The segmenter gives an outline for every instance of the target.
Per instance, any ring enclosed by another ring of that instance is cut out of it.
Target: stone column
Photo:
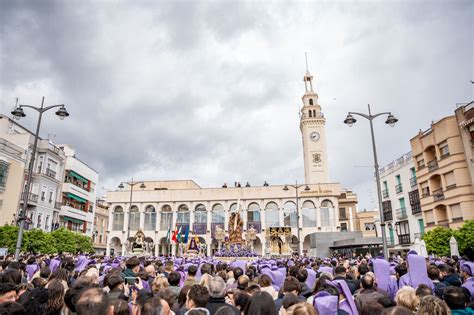
[[[140,218],[139,219],[139,228],[143,230],[142,231],[144,230],[144,226],[145,214],[145,209],[139,209]]]

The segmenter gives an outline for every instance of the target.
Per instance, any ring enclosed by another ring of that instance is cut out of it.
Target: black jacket
[[[338,276],[333,279],[338,280],[344,280],[347,284],[350,290],[352,295],[354,295],[355,291],[358,289],[357,285],[354,280],[345,278],[346,277]]]
[[[236,315],[240,315],[240,312],[236,307],[229,304],[225,303],[225,299],[224,297],[220,298],[217,298],[209,297],[208,304],[207,302],[206,309],[208,309],[210,313],[210,315],[214,315],[216,312],[220,307],[228,305],[229,306],[234,310],[235,314]]]

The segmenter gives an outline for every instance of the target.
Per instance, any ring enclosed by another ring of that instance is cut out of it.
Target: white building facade
[[[64,153],[66,157],[62,187],[61,202],[61,209],[59,217],[59,221],[60,226],[76,232],[81,232],[92,237],[94,218],[94,214],[96,198],[96,186],[98,182],[99,176],[98,172],[88,165],[76,157],[74,149],[67,145],[58,145]]]
[[[275,185],[250,186],[242,187],[202,188],[191,180],[177,181],[144,181],[144,188],[135,187],[132,192],[128,185],[126,190],[108,192],[106,200],[109,205],[108,241],[106,254],[126,254],[130,239],[139,229],[143,231],[147,242],[151,244],[155,255],[176,253],[176,245],[167,243],[166,236],[169,229],[173,230],[178,226],[195,233],[206,246],[209,256],[219,247],[213,233],[218,225],[227,232],[229,217],[233,212],[240,211],[243,222],[244,235],[252,226],[257,232],[257,238],[254,243],[254,250],[259,254],[266,255],[269,251],[268,233],[270,227],[291,227],[291,249],[312,255],[321,254],[328,254],[328,248],[314,248],[310,239],[314,233],[331,233],[355,231],[355,225],[357,197],[351,190],[341,188],[340,183],[333,183],[328,180],[328,162],[326,145],[325,118],[318,103],[318,95],[313,90],[313,77],[307,72],[304,77],[305,89],[300,119],[300,127],[303,142],[305,181],[303,185]]]
[[[62,177],[64,172],[65,154],[49,140],[40,138],[38,141],[32,179],[31,188],[29,192],[28,204],[26,208],[26,216],[28,219],[25,226],[28,229],[36,228],[46,231],[51,231],[58,226],[59,218]],[[14,144],[26,152],[26,166],[22,171],[23,180],[22,180],[18,198],[22,207],[23,205],[23,199],[21,195],[24,191],[26,185],[28,166],[30,162],[34,137],[32,132],[5,116],[1,115],[0,126],[0,137]]]
[[[380,183],[382,191],[382,210],[386,226],[385,227],[390,252],[407,252],[418,237],[419,241],[424,233],[424,225],[417,182],[416,171],[411,152],[409,152],[380,169]]]

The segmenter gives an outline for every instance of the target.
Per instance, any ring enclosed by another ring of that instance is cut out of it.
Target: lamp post
[[[372,115],[371,112],[370,104],[368,104],[368,115],[366,114],[355,112],[349,112],[344,122],[346,124],[350,127],[357,121],[352,115],[357,115],[366,119],[369,120],[371,132],[372,145],[374,160],[374,166],[375,170],[378,199],[380,219],[381,230],[383,246],[383,254],[385,259],[388,260],[389,256],[388,255],[387,241],[385,227],[385,222],[383,214],[382,203],[382,196],[380,182],[380,177],[375,140],[373,124],[373,120],[378,117],[384,115],[388,115],[385,123],[393,127],[398,120],[398,119],[393,116],[391,112],[384,112]]]
[[[129,207],[128,216],[127,237],[126,236],[127,243],[130,236],[130,220],[132,204],[133,193],[133,189],[135,185],[140,184],[140,188],[143,189],[147,187],[145,185],[143,181],[138,182],[134,182],[132,177],[132,180],[129,182],[121,182],[118,188],[122,189],[124,188],[124,184],[126,184],[130,186],[130,199],[129,203],[130,203]]]
[[[299,200],[298,189],[303,186],[305,186],[304,190],[309,192],[310,188],[308,185],[298,185],[297,181],[295,181],[295,185],[285,185],[283,189],[284,191],[288,191],[290,189],[287,187],[291,187],[295,188],[296,209],[297,223],[297,235],[299,244],[298,245],[298,253],[301,254],[302,250],[302,242],[300,238],[300,230],[299,221],[300,217],[299,212]],[[291,218],[290,220],[290,226],[291,224]]]
[[[59,107],[55,114],[62,120],[70,115],[63,104],[53,105],[44,107],[44,95],[40,107],[29,105],[18,105],[18,98],[15,109],[11,113],[14,119],[19,119],[26,116],[22,108],[29,108],[34,110],[38,112],[38,118],[31,156],[29,164],[27,181],[25,189],[23,193],[23,206],[18,215],[18,220],[20,223],[17,240],[15,252],[15,260],[18,260],[21,248],[24,227],[28,202],[32,179],[35,158],[39,136],[39,132],[43,113],[53,108]]]

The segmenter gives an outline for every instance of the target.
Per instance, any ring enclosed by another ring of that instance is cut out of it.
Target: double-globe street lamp
[[[142,189],[146,188],[145,184],[141,181],[137,182],[134,182],[132,177],[132,180],[129,182],[121,182],[118,188],[123,189],[125,188],[124,184],[128,184],[126,185],[130,186],[130,199],[129,204],[130,202],[128,213],[128,219],[127,234],[126,241],[128,244],[129,240],[128,242],[130,235],[130,221],[132,205],[133,191],[134,186],[138,184],[140,184],[140,188]],[[121,254],[124,255],[124,253]]]
[[[44,107],[44,96],[40,107],[29,105],[19,105],[17,104],[15,108],[11,113],[15,119],[19,119],[24,117],[27,115],[24,112],[23,108],[31,108],[39,113],[38,118],[36,129],[28,171],[28,175],[26,184],[25,188],[23,192],[23,205],[20,211],[18,216],[18,220],[20,224],[18,234],[15,252],[15,260],[18,260],[21,249],[23,233],[26,216],[26,212],[32,180],[35,158],[39,136],[39,132],[43,113],[53,108],[59,108],[55,114],[62,120],[70,115],[63,104],[53,105]]]
[[[380,178],[378,161],[375,140],[373,124],[373,120],[378,117],[384,115],[388,115],[385,123],[393,127],[398,120],[398,119],[393,116],[391,112],[384,112],[372,115],[371,112],[370,104],[368,104],[368,115],[366,114],[355,112],[349,112],[344,122],[346,124],[350,127],[357,121],[352,115],[357,115],[369,120],[370,124],[371,133],[372,145],[374,160],[374,164],[376,179],[379,209],[381,230],[383,247],[383,254],[385,259],[388,260],[389,256],[388,255],[387,241],[385,227],[385,222],[383,214],[382,203],[382,196],[380,182]]]
[[[290,189],[287,187],[291,187],[295,188],[296,209],[297,232],[298,244],[298,254],[302,255],[301,251],[301,247],[302,241],[300,238],[300,227],[299,222],[300,218],[299,211],[299,200],[298,189],[301,187],[305,186],[304,190],[306,191],[310,191],[310,187],[309,186],[304,184],[300,185],[298,185],[297,181],[295,181],[295,185],[285,185],[283,189],[284,191],[288,191]],[[291,218],[290,220],[290,226],[291,224]]]

